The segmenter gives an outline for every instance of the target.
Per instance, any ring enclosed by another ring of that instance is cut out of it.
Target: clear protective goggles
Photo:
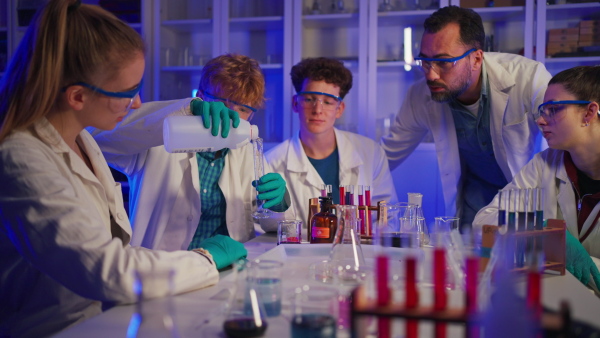
[[[343,98],[330,94],[321,92],[307,91],[303,91],[298,93],[295,97],[297,103],[304,109],[314,109],[319,101],[322,107],[323,111],[335,111],[339,106]]]
[[[428,73],[432,69],[438,74],[446,73],[450,71],[455,65],[458,61],[466,57],[471,53],[477,50],[476,48],[472,48],[460,56],[451,58],[436,58],[416,57],[415,60],[418,66],[420,66],[424,73]]]
[[[572,104],[577,105],[587,105],[593,101],[577,100],[562,100],[560,101],[548,101],[543,103],[539,105],[537,110],[533,114],[536,121],[542,116],[546,121],[553,121],[555,115],[564,109],[566,105]]]
[[[257,111],[257,109],[252,107],[229,99],[218,97],[206,91],[202,91],[203,95],[207,98],[211,100],[215,100],[222,101],[230,109],[235,111],[244,119],[250,122],[253,116]]]

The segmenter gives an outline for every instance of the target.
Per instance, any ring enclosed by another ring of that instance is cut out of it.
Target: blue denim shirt
[[[508,183],[494,156],[490,127],[490,105],[489,84],[486,70],[483,64],[482,73],[482,86],[477,117],[475,116],[465,107],[457,101],[453,101],[449,104],[452,112],[455,125],[460,156],[462,175],[462,197],[461,229],[470,226],[477,212],[492,201],[498,190],[502,188]]]

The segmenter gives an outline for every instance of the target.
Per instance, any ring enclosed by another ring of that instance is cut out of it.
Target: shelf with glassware
[[[553,74],[565,69],[579,65],[592,65],[600,63],[600,16],[600,6],[599,2],[564,3],[564,1],[553,1],[549,4],[544,2],[539,4],[537,10],[537,22],[536,47],[546,52],[536,54],[536,59],[545,64],[549,71]]]

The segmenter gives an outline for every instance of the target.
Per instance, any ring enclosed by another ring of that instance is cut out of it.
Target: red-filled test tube
[[[471,318],[476,315],[478,310],[477,297],[477,285],[479,265],[479,261],[477,257],[473,256],[466,257],[466,312],[468,317]],[[468,323],[467,328],[467,337],[472,338],[479,338],[480,332],[478,324]]]
[[[362,235],[366,235],[366,231],[365,224],[366,224],[365,219],[365,211],[361,209],[359,210],[360,226],[360,232]],[[362,185],[358,185],[358,205],[360,206],[364,206],[364,190]]]
[[[446,279],[446,267],[445,250],[438,246],[434,251],[434,311],[442,311],[446,310],[447,304],[447,295],[445,287]],[[447,327],[446,323],[440,322],[435,322],[435,338],[445,338],[447,335]]]
[[[416,259],[411,257],[406,259],[406,303],[406,309],[416,309],[418,306],[419,298],[417,289],[416,284]],[[418,338],[418,320],[410,319],[406,321],[406,338]]]
[[[380,307],[386,306],[389,304],[391,297],[391,292],[388,286],[388,257],[382,254],[376,257],[377,289],[377,305]],[[379,317],[378,320],[378,337],[387,338],[391,337],[391,322],[389,318],[383,318]]]
[[[340,185],[339,188],[339,199],[340,205],[345,205],[345,187],[342,185]]]
[[[527,279],[527,304],[529,308],[533,311],[535,320],[539,322],[541,315],[541,302],[540,304],[541,296],[541,277],[540,272],[536,271],[529,271]]]
[[[370,186],[366,185],[362,188],[364,188],[365,206],[371,206],[371,195]],[[370,236],[372,235],[371,230],[372,230],[370,226],[372,226],[371,221],[371,211],[367,209],[367,214],[366,216],[369,221],[367,224],[365,231],[365,235]]]

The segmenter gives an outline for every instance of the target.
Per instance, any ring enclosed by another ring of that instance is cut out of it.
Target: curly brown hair
[[[296,92],[300,92],[305,79],[309,79],[313,81],[323,81],[338,86],[340,89],[340,96],[342,100],[352,87],[352,72],[346,68],[341,61],[334,59],[323,57],[319,57],[317,58],[308,58],[303,60],[294,66],[292,68],[290,73],[293,85],[294,85]]]
[[[249,105],[256,108],[263,108],[265,99],[265,80],[259,64],[256,60],[246,56],[237,54],[224,54],[209,60],[202,69],[199,87],[199,92],[208,92],[213,95],[225,98]]]

